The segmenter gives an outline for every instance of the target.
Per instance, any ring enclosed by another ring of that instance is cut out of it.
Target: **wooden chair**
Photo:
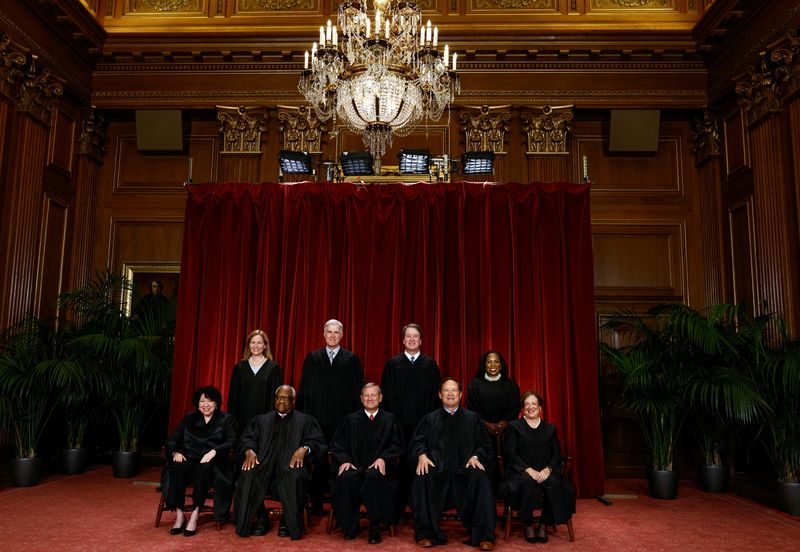
[[[505,528],[505,541],[508,541],[510,536],[512,519],[518,516],[518,512],[514,510],[506,503],[504,508]],[[561,478],[564,480],[569,480],[572,456],[563,456],[562,461]],[[566,523],[570,543],[575,541],[574,532],[571,517]],[[557,526],[553,524],[550,528],[554,534],[557,533]],[[540,515],[538,516],[534,516],[534,520],[541,519]]]

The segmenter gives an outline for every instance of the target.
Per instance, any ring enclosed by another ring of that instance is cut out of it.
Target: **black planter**
[[[649,496],[658,499],[672,500],[676,499],[679,479],[679,473],[674,470],[669,471],[665,470],[660,470],[648,469],[647,474]]]
[[[795,483],[779,482],[778,487],[778,500],[780,509],[785,512],[791,515],[800,516],[800,483]]]
[[[62,450],[62,466],[64,473],[71,475],[83,473],[87,469],[89,461],[89,453],[87,449],[83,448],[71,448]]]
[[[717,466],[711,465],[709,466],[700,466],[698,470],[699,474],[699,486],[703,491],[711,493],[724,493],[728,491],[729,474],[729,470],[728,466]]]
[[[11,484],[17,487],[27,487],[37,485],[40,481],[42,469],[42,462],[40,456],[30,458],[16,458],[11,460],[9,467]]]
[[[139,466],[139,456],[137,452],[119,451],[113,451],[111,454],[111,460],[113,476],[119,478],[130,478],[137,475]]]

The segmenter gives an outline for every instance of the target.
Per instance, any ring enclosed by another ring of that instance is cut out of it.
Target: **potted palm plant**
[[[80,371],[75,370],[75,366],[60,356],[60,334],[31,315],[6,330],[0,338],[0,394],[2,398],[2,426],[13,442],[15,457],[11,464],[11,481],[14,486],[28,486],[38,484],[42,467],[41,458],[37,452],[40,439],[57,405],[56,397],[59,389],[66,385],[73,385],[80,377]]]
[[[131,284],[122,276],[107,272],[97,275],[91,283],[83,287],[66,293],[62,298],[81,328],[72,342],[82,356],[94,362],[104,382],[106,405],[114,420],[119,439],[119,449],[112,453],[112,466],[115,477],[133,477],[138,471],[138,442],[139,436],[157,407],[166,400],[171,371],[175,313],[174,304],[165,304],[132,316],[126,313],[121,299],[132,295]]]

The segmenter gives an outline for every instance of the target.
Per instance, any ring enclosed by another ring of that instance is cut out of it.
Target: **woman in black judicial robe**
[[[560,447],[555,426],[541,419],[542,399],[538,393],[528,390],[523,396],[523,418],[513,421],[506,430],[507,498],[509,505],[519,513],[519,518],[526,525],[525,537],[528,542],[547,542],[546,526],[567,522],[575,510],[575,498],[570,483],[560,479],[562,460]],[[533,524],[533,509],[542,508],[541,523],[537,528]]]
[[[196,410],[186,415],[167,440],[165,446],[168,458],[166,483],[162,485],[167,509],[176,511],[176,521],[170,532],[173,536],[183,532],[185,536],[193,536],[196,532],[198,515],[212,485],[215,489],[214,517],[220,522],[227,517],[232,493],[231,475],[228,461],[229,453],[234,448],[236,437],[233,417],[221,411],[221,392],[213,386],[200,387],[194,394],[192,402]],[[193,485],[192,496],[192,512],[187,523],[184,514],[186,490],[190,481]]]
[[[265,332],[257,329],[248,334],[243,359],[234,367],[231,376],[228,398],[228,410],[235,418],[239,435],[256,415],[262,414],[273,410],[275,390],[283,383],[282,369],[273,359],[268,338]]]
[[[520,390],[518,384],[509,378],[507,365],[502,355],[495,351],[487,351],[481,358],[478,369],[467,390],[467,408],[477,413],[492,437],[502,433],[510,422],[518,418],[520,410]]]

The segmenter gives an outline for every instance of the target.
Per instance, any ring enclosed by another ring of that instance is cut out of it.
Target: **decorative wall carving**
[[[460,116],[462,129],[465,134],[465,151],[492,151],[496,153],[505,153],[504,148],[505,133],[509,131],[508,122],[510,118],[509,106],[500,106],[490,107],[485,105],[480,107],[466,108],[471,110],[462,112]]]
[[[692,151],[695,156],[698,165],[705,161],[710,157],[719,155],[721,142],[717,117],[709,110],[705,109],[702,114],[691,123],[692,137],[694,145]]]
[[[103,160],[103,156],[106,150],[108,122],[105,117],[92,108],[81,122],[81,128],[79,138],[78,151],[80,155],[85,155],[90,157],[100,165]]]
[[[311,10],[315,8],[315,4],[314,0],[238,0],[235,10],[237,13],[271,11],[298,10]]]
[[[17,98],[17,109],[31,114],[45,123],[49,123],[49,114],[58,105],[58,99],[63,93],[63,88],[60,83],[54,82],[49,69],[40,69],[36,63],[38,56],[31,55],[23,78],[20,83]]]
[[[655,8],[674,7],[674,0],[592,0],[591,7],[600,9],[615,8]]]
[[[197,12],[201,10],[203,0],[132,0],[130,6],[130,13],[146,13],[159,12],[163,13],[178,12]]]
[[[0,93],[10,98],[16,97],[15,91],[24,74],[23,68],[26,62],[26,57],[22,53],[10,50],[11,42],[10,36],[4,35],[0,35]]]
[[[503,8],[516,8],[539,9],[554,9],[557,7],[556,0],[477,0],[475,4],[475,8],[482,9],[498,7]]]
[[[281,123],[279,130],[282,137],[282,149],[294,151],[306,151],[316,153],[321,152],[322,124],[316,116],[313,110],[309,110],[307,106],[293,107],[279,106],[278,119]]]
[[[265,107],[249,108],[243,106],[235,107],[217,106],[217,118],[220,122],[219,130],[223,137],[223,146],[222,153],[260,153],[261,133],[266,130],[266,119],[267,113]]]
[[[574,117],[572,105],[555,107],[547,106],[540,108],[538,112],[522,112],[522,124],[527,136],[527,154],[567,154],[567,136],[570,129],[570,122]]]

